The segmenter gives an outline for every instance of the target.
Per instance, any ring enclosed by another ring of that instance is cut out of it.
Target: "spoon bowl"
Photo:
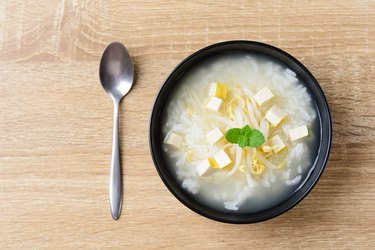
[[[132,86],[134,78],[134,69],[130,54],[129,53],[125,46],[118,42],[111,42],[106,48],[103,53],[100,64],[100,80],[102,85],[104,89],[112,98],[121,99],[129,92]]]
[[[103,53],[100,63],[99,75],[102,86],[107,93],[112,98],[114,105],[114,125],[113,132],[112,155],[109,186],[110,202],[110,207],[112,218],[117,221],[121,213],[122,199],[122,182],[121,165],[119,141],[118,128],[119,121],[118,117],[119,113],[119,105],[121,100],[130,90],[133,84],[134,76],[134,69],[131,57],[125,46],[118,42],[111,42],[106,48]]]

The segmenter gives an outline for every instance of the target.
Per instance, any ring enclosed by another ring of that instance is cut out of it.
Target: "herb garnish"
[[[241,148],[248,147],[257,147],[262,145],[265,141],[264,135],[258,130],[257,129],[253,129],[248,125],[247,125],[242,128],[234,128],[230,129],[226,132],[225,137],[227,141],[233,144],[238,144]]]

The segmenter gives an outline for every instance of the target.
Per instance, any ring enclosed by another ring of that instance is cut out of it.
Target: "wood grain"
[[[280,1],[135,1],[94,0],[90,1],[66,0],[35,1],[3,0],[0,6],[0,248],[66,249],[79,248],[99,249],[104,248],[161,249],[165,248],[210,249],[234,248],[239,249],[375,249],[375,38],[375,1]],[[197,215],[178,202],[167,190],[158,176],[149,154],[147,133],[150,113],[155,96],[164,79],[177,63],[196,50],[212,43],[234,39],[258,40],[277,46],[291,53],[305,64],[317,78],[326,94],[332,111],[334,130],[333,148],[329,163],[321,179],[310,195],[296,207],[282,216],[263,223],[251,225],[231,225],[215,222]],[[120,221],[112,221],[109,211],[108,186],[112,123],[112,103],[101,88],[98,77],[98,62],[104,48],[112,39],[124,42],[133,56],[137,74],[135,87],[121,105],[121,139],[124,164],[124,205]]]

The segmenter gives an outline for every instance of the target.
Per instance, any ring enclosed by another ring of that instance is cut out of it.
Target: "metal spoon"
[[[121,212],[122,200],[122,184],[121,165],[118,132],[118,125],[119,105],[121,100],[130,90],[132,86],[134,77],[134,69],[130,55],[126,48],[120,42],[111,42],[106,48],[103,53],[100,63],[100,80],[104,89],[112,99],[114,104],[114,121],[113,134],[112,155],[110,175],[109,193],[110,197],[110,207],[112,218],[116,221],[119,217]]]

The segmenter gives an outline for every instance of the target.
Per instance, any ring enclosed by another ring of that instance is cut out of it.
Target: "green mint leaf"
[[[227,141],[233,144],[237,144],[241,133],[241,129],[237,128],[234,128],[230,129],[226,132],[225,137]]]
[[[250,137],[248,139],[248,146],[253,147],[257,147],[262,145],[265,141],[264,135],[258,130],[254,129],[253,130]]]
[[[240,135],[240,137],[237,144],[242,148],[243,148],[247,146],[248,146],[248,141],[249,143],[248,137],[242,135],[241,137]]]
[[[249,125],[244,126],[241,130],[241,134],[248,137],[250,136],[253,130]]]
[[[248,147],[257,147],[262,145],[265,141],[264,135],[258,130],[256,129],[252,129],[248,124],[241,129],[239,128],[234,128],[230,129],[226,132],[225,137],[227,141],[233,144],[238,144],[241,148]]]

